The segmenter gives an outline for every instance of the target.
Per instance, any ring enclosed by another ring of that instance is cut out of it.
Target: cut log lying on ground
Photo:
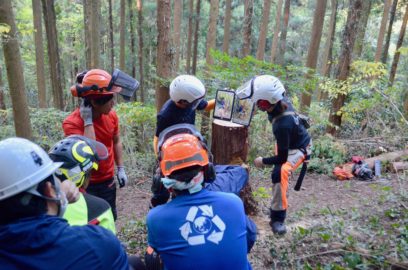
[[[393,172],[399,172],[404,170],[408,170],[408,162],[393,162],[392,164]]]
[[[382,154],[377,156],[365,159],[364,160],[369,166],[372,169],[374,169],[374,164],[376,160],[380,160],[383,165],[386,162],[398,161],[404,157],[408,156],[408,148],[404,150],[387,153]],[[351,173],[352,171],[353,163],[346,163],[341,166],[344,170]]]

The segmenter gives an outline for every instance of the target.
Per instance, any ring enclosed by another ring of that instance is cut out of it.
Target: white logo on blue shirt
[[[194,206],[190,207],[186,217],[187,222],[182,225],[179,229],[182,237],[187,241],[190,246],[206,244],[206,240],[211,242],[217,244],[223,239],[224,232],[226,229],[226,225],[218,215],[214,215],[213,210],[211,205],[202,205],[200,206]]]

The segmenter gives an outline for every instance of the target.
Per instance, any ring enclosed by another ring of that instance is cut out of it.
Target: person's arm
[[[114,153],[115,163],[117,167],[123,167],[123,149],[121,140],[119,134],[113,136],[113,147]]]
[[[96,137],[94,128],[93,124],[89,125],[88,125],[84,127],[84,133],[83,135],[88,138],[95,140],[96,140]]]
[[[271,157],[265,158],[261,157],[257,157],[254,161],[256,167],[261,167],[264,165],[271,165],[282,164],[286,162],[288,157],[289,146],[290,130],[286,128],[282,128],[275,132],[275,136],[277,143],[278,152],[277,155]]]
[[[214,110],[215,106],[215,99],[211,99],[213,100],[209,100],[206,107],[203,109],[208,112],[212,110]]]

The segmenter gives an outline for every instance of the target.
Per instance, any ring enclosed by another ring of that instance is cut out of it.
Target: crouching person
[[[254,236],[247,238],[247,219],[242,202],[237,195],[220,192],[214,192],[203,189],[203,182],[207,174],[211,169],[205,144],[192,134],[177,134],[167,139],[163,144],[158,154],[161,170],[164,176],[161,181],[167,189],[175,195],[174,199],[167,204],[158,206],[149,211],[147,218],[148,238],[149,245],[145,258],[147,269],[160,269],[161,263],[168,270],[175,269],[179,270],[188,269],[251,269],[246,255],[253,243],[247,243],[248,239],[254,240]]]
[[[112,232],[99,226],[88,225],[82,226],[70,226],[62,217],[68,204],[64,194],[60,188],[60,180],[56,177],[55,173],[62,163],[52,161],[44,150],[37,145],[25,139],[19,138],[10,138],[0,142],[0,261],[1,269],[130,269],[128,258],[121,244]]]

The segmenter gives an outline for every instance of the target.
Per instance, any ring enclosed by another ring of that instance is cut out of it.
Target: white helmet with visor
[[[173,101],[177,103],[183,100],[187,102],[191,105],[194,110],[203,99],[206,93],[204,85],[199,79],[194,76],[190,75],[180,75],[173,80],[170,85],[170,97]]]

